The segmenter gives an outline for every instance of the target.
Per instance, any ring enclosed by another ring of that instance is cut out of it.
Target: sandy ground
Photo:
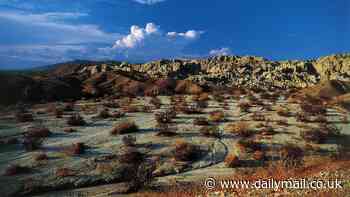
[[[228,108],[224,111],[227,116],[227,121],[217,124],[224,135],[221,139],[204,137],[199,134],[199,127],[192,124],[193,119],[199,116],[207,117],[207,113],[199,115],[192,115],[178,114],[175,121],[177,125],[179,135],[174,137],[156,137],[154,128],[156,124],[153,113],[128,113],[127,116],[117,119],[109,119],[101,120],[93,118],[96,114],[82,114],[88,125],[83,127],[74,127],[79,131],[75,133],[64,133],[63,129],[67,127],[65,121],[68,113],[62,119],[58,119],[48,114],[35,115],[35,122],[17,124],[11,114],[2,114],[0,118],[0,137],[13,135],[23,132],[27,127],[35,125],[43,125],[48,128],[53,132],[53,136],[49,137],[45,143],[43,148],[40,152],[45,152],[51,159],[46,163],[40,166],[33,161],[33,156],[39,152],[25,152],[20,145],[11,145],[1,146],[0,151],[0,169],[4,169],[10,164],[19,164],[33,167],[36,170],[30,174],[13,177],[6,177],[2,176],[0,179],[0,186],[2,191],[11,191],[16,185],[18,180],[22,180],[33,177],[45,176],[48,172],[52,173],[56,169],[60,167],[73,167],[92,158],[116,153],[121,142],[122,136],[111,136],[110,132],[113,126],[125,120],[135,121],[142,131],[131,135],[135,135],[139,144],[151,144],[155,145],[151,152],[154,155],[159,154],[165,151],[174,144],[175,141],[181,139],[199,145],[208,150],[208,154],[200,160],[193,163],[190,170],[179,173],[175,171],[173,174],[156,178],[156,182],[160,184],[171,184],[175,182],[199,181],[207,177],[218,176],[223,176],[234,173],[236,169],[225,167],[223,160],[229,153],[241,154],[236,146],[237,141],[241,138],[225,131],[225,126],[230,123],[240,120],[246,121],[253,127],[260,123],[249,118],[251,114],[241,114],[236,104],[246,99],[242,97],[240,101],[232,99],[227,100]],[[275,111],[265,111],[260,107],[255,107],[250,110],[261,112],[268,118],[273,121],[270,123],[278,133],[270,138],[265,138],[259,139],[272,149],[275,146],[282,145],[286,143],[293,143],[302,146],[306,145],[305,141],[301,140],[299,136],[300,128],[300,124],[314,126],[319,123],[298,123],[294,117],[287,118],[278,116]],[[83,155],[75,157],[67,157],[60,150],[64,147],[77,142],[82,142],[91,148]],[[93,187],[78,189],[73,191],[89,193],[90,196],[107,196],[117,185],[102,185]],[[275,107],[279,105],[287,106],[293,114],[298,110],[298,106],[282,99],[273,104]],[[327,115],[328,120],[338,122],[339,118],[338,112],[333,109],[328,109]],[[336,123],[337,127],[341,128],[341,132],[346,136],[350,136],[350,124]],[[209,107],[205,109],[205,112],[209,112],[219,109],[223,109],[217,101],[209,101]],[[89,105],[91,106],[96,105],[99,111],[102,104],[88,101],[77,102],[76,108]],[[337,147],[335,142],[329,142],[318,146],[323,149],[331,151]],[[43,197],[65,195],[67,191],[61,191],[40,195]],[[170,102],[168,97],[161,97],[163,105],[161,110],[168,108]],[[134,104],[141,105],[148,103],[149,98],[138,98]],[[282,126],[277,124],[274,120],[280,120],[282,119],[287,120],[289,126]],[[35,111],[45,110],[45,106],[34,106],[32,110]],[[343,139],[350,143],[347,138]]]

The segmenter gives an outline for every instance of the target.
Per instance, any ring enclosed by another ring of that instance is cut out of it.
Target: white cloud
[[[231,49],[226,47],[224,48],[218,49],[214,49],[209,52],[210,55],[213,56],[228,55],[232,54],[231,50],[229,50]]]
[[[71,24],[66,21],[73,20],[81,17],[88,16],[88,14],[84,13],[58,12],[53,12],[38,14],[27,13],[21,12],[0,12],[0,19],[4,19],[19,23],[27,28],[36,29],[42,30],[42,35],[51,35],[51,41],[53,41],[67,44],[87,42],[100,42],[109,43],[113,41],[119,34],[107,33],[100,29],[97,25],[89,24]],[[36,36],[42,36],[41,34]]]
[[[166,1],[167,0],[132,0],[138,3],[144,4],[151,5]]]
[[[113,47],[117,53],[124,56],[125,58],[134,60],[143,61],[152,60],[162,58],[169,58],[183,56],[183,51],[185,47],[194,41],[198,39],[203,32],[201,31],[190,30],[185,32],[170,32],[164,33],[164,31],[160,29],[160,27],[153,23],[148,23],[144,28],[135,25],[131,26],[129,34],[124,36],[116,41]]]

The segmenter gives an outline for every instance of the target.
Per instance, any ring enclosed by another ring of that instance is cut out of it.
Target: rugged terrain
[[[201,194],[217,196],[225,194],[205,190],[202,181],[208,177],[240,179],[274,178],[281,179],[301,177],[311,179],[341,179],[344,184],[344,189],[315,191],[303,190],[253,190],[244,192],[248,196],[265,196],[269,194],[293,196],[343,196],[349,192],[350,142],[349,106],[350,82],[350,55],[335,55],[307,61],[292,61],[276,62],[254,57],[223,56],[197,60],[165,60],[141,64],[131,64],[119,62],[90,62],[82,61],[56,65],[53,69],[37,74],[0,74],[1,109],[0,114],[0,186],[2,194],[6,196],[44,196],[57,195],[118,196],[122,194],[145,196],[197,196]],[[242,191],[226,191],[227,195]]]

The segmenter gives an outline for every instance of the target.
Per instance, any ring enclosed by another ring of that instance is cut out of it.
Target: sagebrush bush
[[[177,135],[176,130],[177,132],[177,128],[176,125],[172,125],[162,123],[157,125],[157,129],[158,131],[156,135],[158,136],[169,137]]]
[[[197,146],[184,141],[176,141],[175,145],[174,156],[175,160],[180,161],[193,161],[197,159],[199,155],[199,151]]]
[[[262,150],[262,144],[253,140],[242,140],[238,141],[237,145],[242,152],[246,152],[250,153],[260,150]]]
[[[208,119],[213,122],[221,122],[225,120],[225,113],[222,111],[214,111],[209,113],[209,117]]]
[[[6,176],[12,176],[16,175],[29,173],[32,170],[28,167],[27,167],[19,165],[13,164],[15,165],[11,165],[6,168],[4,174]]]
[[[75,143],[68,147],[64,148],[63,152],[68,155],[71,156],[79,155],[84,154],[86,149],[86,145],[83,143],[78,142],[80,143]]]
[[[129,135],[125,136],[122,138],[122,141],[123,145],[128,146],[135,146],[136,144],[136,137]]]
[[[43,138],[48,137],[52,134],[50,130],[48,128],[42,127],[32,127],[28,129],[24,134],[25,137],[30,138]]]
[[[72,170],[68,168],[58,168],[57,170],[56,168],[55,175],[57,177],[63,178],[65,177],[74,176],[76,173]]]
[[[71,126],[84,126],[86,125],[86,121],[84,119],[81,115],[77,113],[78,114],[75,114],[69,117],[67,121],[67,124]]]
[[[217,138],[221,136],[221,133],[218,127],[216,126],[204,126],[200,128],[200,132],[203,136],[210,137],[215,137]]]
[[[240,121],[239,122],[228,124],[224,129],[233,134],[236,134],[242,137],[248,137],[254,134],[254,132],[246,122]]]
[[[32,113],[25,113],[20,112],[16,113],[15,117],[18,122],[30,122],[34,121],[34,117],[33,117]]]
[[[210,124],[207,118],[201,117],[197,117],[199,118],[195,118],[193,121],[194,126],[195,125],[202,126],[206,126],[210,125]]]
[[[123,122],[118,124],[115,126],[114,127],[111,132],[112,135],[117,135],[130,133],[134,133],[139,131],[139,129],[137,125],[133,122],[130,122],[126,121],[128,122]]]
[[[35,161],[44,161],[49,159],[50,158],[46,155],[48,154],[43,153],[39,153],[35,155],[33,156],[35,157],[33,157]]]
[[[119,153],[118,158],[119,162],[123,163],[132,164],[136,164],[141,163],[144,159],[145,157],[146,156],[134,147],[126,147]]]
[[[295,145],[289,144],[288,144],[281,148],[280,155],[282,163],[285,167],[301,167],[303,163],[304,153],[303,149]]]

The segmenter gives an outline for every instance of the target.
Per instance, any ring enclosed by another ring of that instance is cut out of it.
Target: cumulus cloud
[[[134,25],[130,27],[130,33],[117,40],[112,48],[120,55],[122,55],[128,59],[131,59],[140,61],[144,61],[162,58],[167,58],[183,56],[183,49],[188,45],[194,41],[198,39],[203,32],[201,31],[191,30],[184,32],[164,32],[160,27],[153,23],[148,23],[145,27],[141,27]]]
[[[150,5],[156,4],[162,2],[166,1],[164,0],[132,0],[138,3]]]
[[[99,48],[111,46],[114,41],[121,36],[117,33],[109,33],[102,30],[99,26],[92,24],[77,23],[78,18],[90,16],[86,13],[72,12],[58,12],[32,13],[20,11],[14,11],[10,12],[0,12],[0,16],[1,24],[10,28],[0,32],[0,36],[5,37],[12,37],[15,32],[16,36],[16,42],[12,42],[0,45],[0,66],[9,62],[25,62],[29,64],[21,66],[38,65],[60,62],[75,59],[101,59],[99,58],[111,59],[111,56],[107,57]],[[5,24],[15,24],[11,26]]]
[[[218,49],[214,49],[212,50],[208,53],[212,56],[217,56],[224,55],[228,55],[232,54],[231,49],[226,47],[223,48]]]

